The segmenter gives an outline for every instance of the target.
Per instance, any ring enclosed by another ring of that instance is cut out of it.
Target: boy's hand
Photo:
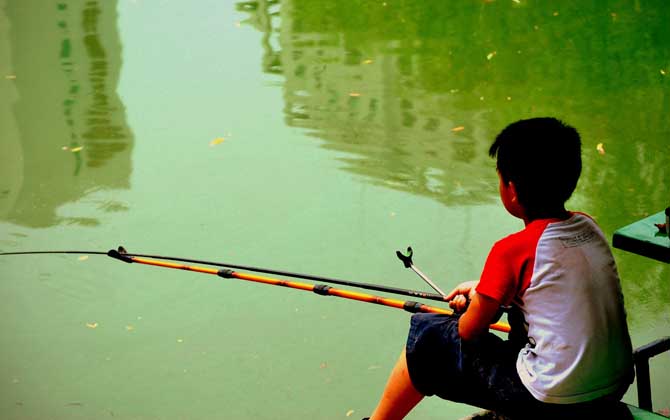
[[[479,281],[468,281],[460,284],[446,296],[445,300],[449,301],[449,306],[453,309],[458,312],[463,312],[467,307],[470,301],[475,295],[475,289]]]

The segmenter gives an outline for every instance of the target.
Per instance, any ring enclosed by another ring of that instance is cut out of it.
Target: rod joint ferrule
[[[218,270],[217,274],[219,277],[226,278],[233,278],[233,275],[234,271],[230,269],[223,268],[223,269]]]
[[[423,304],[420,303],[415,301],[405,301],[403,305],[403,309],[411,313],[415,313],[420,312],[423,305]]]
[[[325,284],[318,284],[314,286],[313,291],[314,293],[325,296],[329,295],[329,291],[333,288],[332,287]]]

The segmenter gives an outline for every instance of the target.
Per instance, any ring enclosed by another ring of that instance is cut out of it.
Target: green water
[[[78,249],[104,251],[122,244],[131,251],[201,258],[426,290],[427,286],[395,258],[395,250],[413,245],[416,264],[445,290],[478,276],[492,242],[523,227],[499,205],[494,164],[485,154],[494,135],[510,121],[537,115],[556,115],[578,128],[583,136],[585,171],[569,207],[595,216],[606,234],[670,205],[670,12],[665,1],[474,1],[464,2],[354,1],[162,2],[142,0],[78,1],[0,0],[0,251]],[[405,339],[409,316],[401,311],[296,291],[185,272],[123,264],[102,256],[4,256],[0,261],[0,417],[10,419],[206,419],[361,418],[371,412]],[[635,347],[670,333],[670,266],[615,249]],[[670,354],[651,359],[654,408],[670,408]],[[476,409],[432,398],[422,402],[409,419],[460,418]],[[624,400],[633,403],[638,399],[633,385]]]

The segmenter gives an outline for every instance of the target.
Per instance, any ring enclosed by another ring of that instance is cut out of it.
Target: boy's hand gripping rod
[[[443,296],[447,295],[432,281],[415,266],[412,261],[413,251],[411,247],[408,247],[407,249],[408,255],[403,255],[400,251],[396,251],[397,256],[403,263],[406,268],[410,268],[436,291]]]
[[[443,297],[447,296],[443,291],[414,265],[412,260],[413,252],[412,248],[408,246],[407,250],[408,254],[404,256],[400,251],[396,251],[396,255],[403,263],[406,268],[410,268]],[[494,319],[499,319],[503,312],[509,311],[511,307],[509,306],[500,306],[499,312]],[[468,301],[469,304],[469,298]]]

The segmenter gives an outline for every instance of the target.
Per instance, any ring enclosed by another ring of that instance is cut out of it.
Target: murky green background
[[[610,238],[615,229],[670,206],[670,10],[665,0],[549,2],[523,0],[414,2],[410,1],[300,1],[0,0],[0,251],[80,249],[104,251],[122,244],[131,251],[210,259],[425,290],[427,286],[395,258],[394,251],[412,244],[417,265],[445,289],[478,276],[492,242],[523,227],[499,205],[494,164],[485,154],[494,135],[509,122],[532,116],[556,115],[577,127],[583,136],[585,171],[569,207],[593,214]],[[0,417],[10,419],[206,419],[361,418],[371,412],[404,341],[409,315],[401,311],[279,288],[172,270],[122,264],[103,256],[15,256],[0,258]],[[670,333],[670,266],[616,250],[635,347]],[[410,416],[414,419],[460,418],[476,409],[432,398],[423,402]],[[651,360],[654,408],[670,407],[669,354]],[[624,399],[637,402],[634,385]]]

